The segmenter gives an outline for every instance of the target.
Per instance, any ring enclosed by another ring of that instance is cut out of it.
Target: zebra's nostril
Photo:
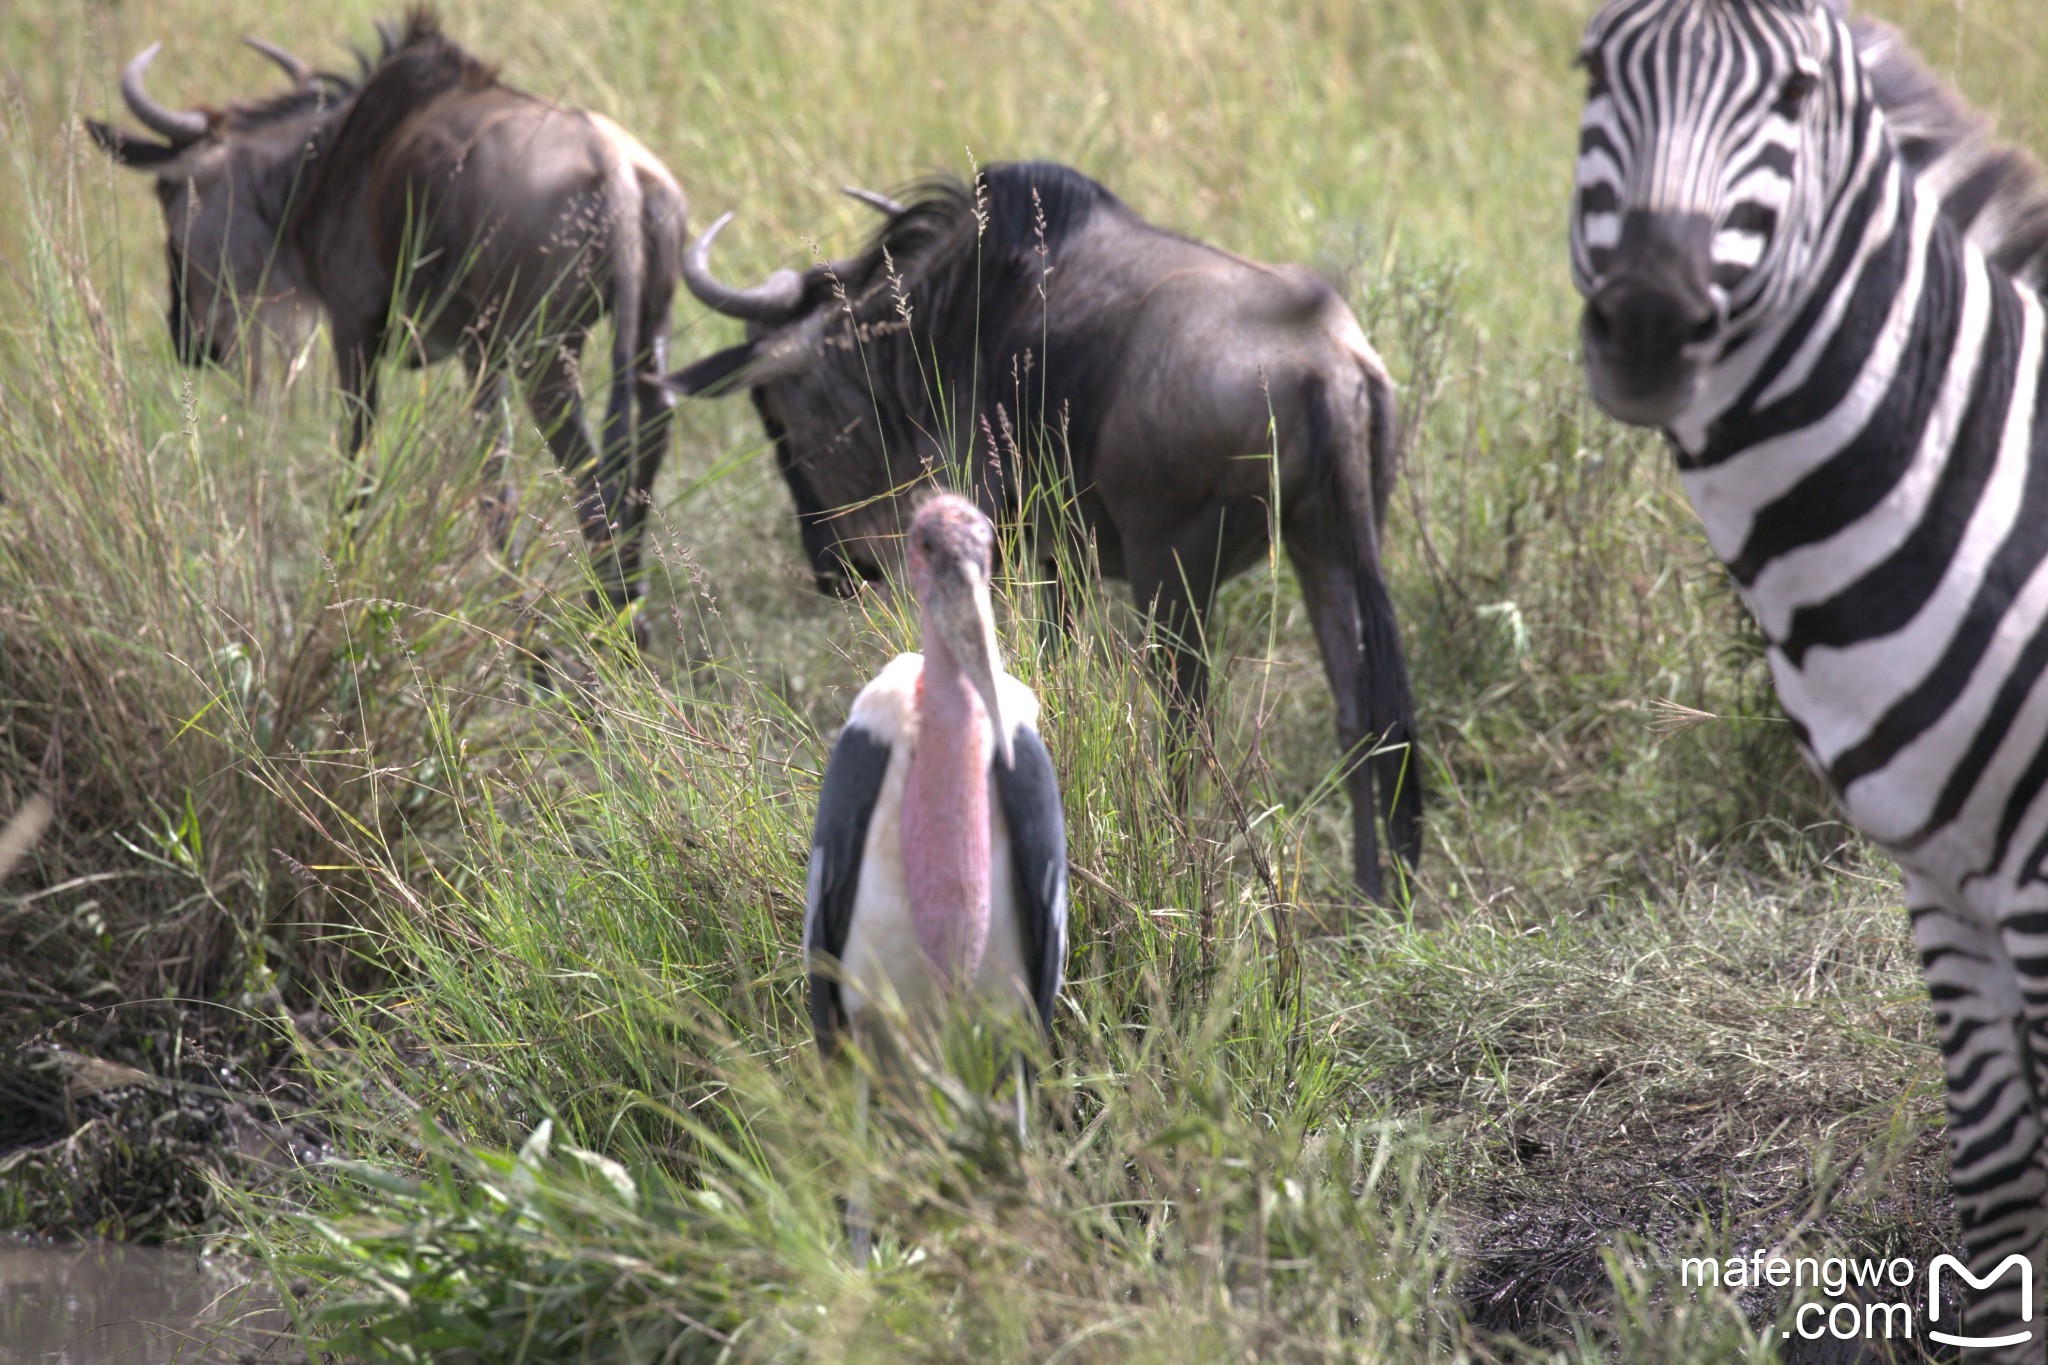
[[[1586,302],[1582,325],[1584,340],[1612,352],[1628,352],[1638,356],[1676,356],[1679,352],[1714,341],[1720,335],[1723,324],[1719,309],[1709,299],[1685,288],[1675,288],[1660,279],[1629,278],[1614,281]]]
[[[1587,334],[1591,339],[1602,342],[1611,340],[1613,332],[1613,323],[1607,314],[1596,300],[1587,304],[1585,311],[1585,325]]]

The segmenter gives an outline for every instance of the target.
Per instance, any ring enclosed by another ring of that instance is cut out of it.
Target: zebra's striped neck
[[[1998,626],[2024,592],[2048,593],[2048,536],[2013,528],[2048,526],[2048,459],[2035,460],[2036,396],[2042,361],[2041,303],[1968,246],[1893,155],[1885,154],[1847,208],[1836,250],[1785,327],[1726,359],[1707,392],[1730,395],[1713,415],[1674,430],[1685,489],[1768,641],[1781,700],[1831,784],[1850,801],[1857,782],[1894,764],[1904,746],[1968,691],[1989,654],[2018,645],[1998,638]],[[1895,783],[1881,800],[1866,799],[1857,819],[1897,849],[1945,818],[1939,784],[1918,794]]]

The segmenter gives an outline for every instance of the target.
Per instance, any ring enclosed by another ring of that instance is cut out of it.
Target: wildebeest
[[[614,606],[631,600],[637,530],[667,443],[674,398],[662,385],[636,378],[663,363],[685,220],[685,199],[675,179],[645,147],[610,120],[516,90],[444,34],[430,10],[414,9],[401,30],[380,23],[381,51],[350,78],[316,71],[284,50],[248,39],[288,72],[293,88],[275,98],[218,109],[171,110],[150,97],[142,84],[156,45],[129,62],[120,84],[131,113],[166,142],[147,140],[94,121],[90,133],[122,165],[153,174],[166,220],[170,283],[169,328],[185,362],[222,361],[248,340],[246,329],[319,308],[327,317],[350,418],[349,452],[361,449],[375,415],[378,362],[389,352],[418,365],[459,353],[476,374],[479,412],[497,409],[507,368],[519,369],[529,405],[561,466],[577,477],[584,532],[594,547],[613,545],[600,567]],[[615,319],[611,383],[599,454],[584,420],[576,366],[586,334],[603,314]]]
[[[1408,675],[1378,552],[1398,455],[1393,392],[1386,371],[1338,294],[1306,268],[1255,263],[1147,224],[1101,185],[1068,167],[1030,162],[987,167],[972,185],[941,179],[922,186],[907,205],[864,194],[888,219],[860,256],[734,289],[711,275],[707,254],[724,218],[685,251],[683,280],[707,306],[750,322],[748,340],[669,376],[684,394],[749,387],[795,501],[807,554],[823,584],[846,572],[874,578],[892,557],[908,496],[937,469],[960,468],[986,508],[1020,507],[1025,486],[1066,488],[1107,574],[1127,578],[1172,651],[1175,700],[1197,708],[1208,686],[1200,632],[1217,587],[1266,552],[1271,497],[1314,624],[1337,709],[1337,729],[1349,763],[1357,886],[1375,898],[1383,891],[1371,792],[1376,774],[1394,848],[1412,865],[1419,849],[1421,794]],[[1057,575],[1057,533],[1035,537],[1042,573]]]

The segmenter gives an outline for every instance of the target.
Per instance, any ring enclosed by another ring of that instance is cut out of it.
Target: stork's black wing
[[[846,726],[828,759],[816,817],[807,879],[806,916],[803,941],[808,977],[809,1008],[818,1045],[829,1053],[848,1021],[835,971],[848,937],[868,830],[891,756],[891,746],[856,724]],[[821,958],[830,970],[818,971]]]
[[[1014,764],[1006,768],[999,759],[994,765],[999,796],[1009,836],[1016,888],[1018,916],[1023,933],[1029,983],[1043,1028],[1050,1031],[1054,1007],[1062,980],[1067,941],[1067,868],[1063,816],[1053,764],[1042,740],[1034,730],[1020,726],[1013,733]]]

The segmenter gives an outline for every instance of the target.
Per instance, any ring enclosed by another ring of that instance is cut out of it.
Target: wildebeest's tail
[[[604,239],[609,288],[606,306],[613,320],[611,352],[612,371],[602,441],[601,473],[608,502],[618,495],[627,479],[632,457],[633,399],[638,375],[649,362],[641,360],[643,301],[647,276],[648,234],[642,212],[643,193],[629,164],[614,168],[607,196],[608,231]],[[623,510],[612,506],[607,513],[617,522]]]
[[[643,277],[640,314],[638,321],[642,350],[635,363],[641,371],[666,367],[666,342],[686,230],[686,211],[683,201],[664,186],[650,186],[643,190]]]
[[[1396,399],[1391,381],[1375,357],[1360,356],[1359,365],[1369,412],[1353,415],[1325,411],[1311,424],[1319,439],[1337,444],[1345,432],[1365,435],[1366,450],[1334,448],[1315,453],[1335,482],[1335,505],[1350,552],[1363,655],[1357,701],[1367,739],[1373,747],[1372,772],[1392,848],[1410,868],[1419,860],[1423,795],[1412,691],[1397,621],[1379,557],[1380,535],[1399,457]],[[1331,390],[1323,388],[1322,403],[1332,402]]]

